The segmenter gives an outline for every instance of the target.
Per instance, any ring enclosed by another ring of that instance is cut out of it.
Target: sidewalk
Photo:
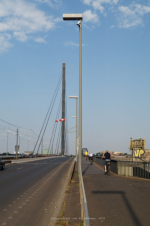
[[[86,195],[88,207],[90,222],[92,226],[97,226],[101,225],[108,226],[150,226],[150,180],[144,180],[136,178],[130,178],[122,177],[114,175],[104,175],[103,167],[94,165],[90,165],[89,161],[85,161],[83,158],[82,163],[82,167],[83,177]]]

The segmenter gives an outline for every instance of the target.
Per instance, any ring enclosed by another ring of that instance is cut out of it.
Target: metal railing
[[[81,218],[83,221],[84,226],[90,226],[90,222],[89,217],[87,203],[86,196],[84,186],[82,174],[81,164],[80,167],[78,164],[78,169],[79,181],[80,197],[81,213]],[[78,162],[79,164],[79,161]]]
[[[150,162],[146,162],[132,161],[134,162],[128,161],[121,161],[111,160],[110,170],[115,173],[121,175],[125,176],[138,177],[148,179],[150,179]],[[97,163],[103,166],[104,166],[104,159],[99,158],[101,157],[96,157],[95,160]]]
[[[141,178],[150,179],[150,163],[148,162],[131,162],[125,161],[127,162],[118,161],[118,173],[119,175],[139,177]]]

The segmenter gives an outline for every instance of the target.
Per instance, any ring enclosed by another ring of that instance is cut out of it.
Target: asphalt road
[[[5,170],[3,171],[0,170],[0,225],[15,226],[40,226],[55,225],[55,219],[58,215],[60,207],[62,203],[65,189],[67,185],[67,179],[69,176],[69,171],[73,158],[61,157],[59,158],[51,158],[38,161],[19,163],[20,164],[7,165]]]

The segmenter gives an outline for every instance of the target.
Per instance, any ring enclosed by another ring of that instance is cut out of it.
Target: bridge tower
[[[62,119],[65,119],[65,63],[63,63],[62,68]],[[66,138],[65,133],[65,121],[62,121],[62,126],[61,141],[61,155],[64,155],[65,151],[65,136]]]

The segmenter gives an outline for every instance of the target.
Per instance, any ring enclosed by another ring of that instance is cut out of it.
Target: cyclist
[[[103,153],[103,157],[101,158],[105,158],[105,175],[107,172],[107,162],[111,160],[111,156],[109,152],[108,151],[107,149],[104,155]],[[110,166],[109,165],[109,167],[110,167]]]
[[[85,153],[85,160],[87,160],[88,154],[87,150]]]
[[[93,154],[91,153],[87,156],[89,156],[89,162],[91,160],[93,163]]]

